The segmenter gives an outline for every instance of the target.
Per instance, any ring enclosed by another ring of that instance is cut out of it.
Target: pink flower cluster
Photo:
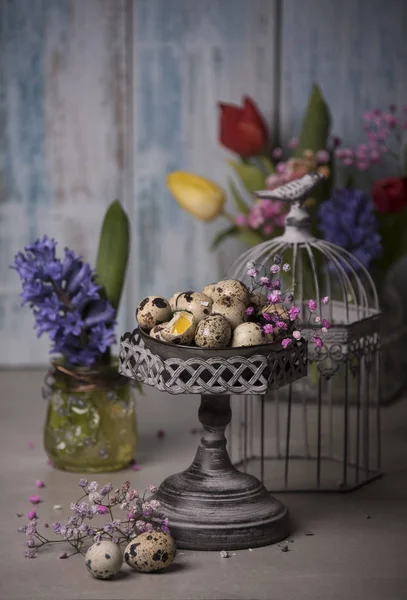
[[[382,164],[384,155],[389,154],[397,154],[389,145],[395,142],[400,145],[402,135],[402,131],[407,131],[407,105],[403,110],[404,115],[397,115],[397,107],[391,104],[387,112],[377,109],[365,112],[363,116],[364,124],[364,129],[366,133],[366,141],[359,144],[354,148],[349,147],[339,148],[335,149],[335,157],[340,160],[345,167],[354,167],[360,171],[364,171],[376,165]]]
[[[326,150],[321,150],[315,153],[310,150],[304,151],[303,157],[289,158],[287,161],[281,160],[284,151],[280,148],[275,148],[272,153],[272,157],[276,161],[275,168],[276,172],[268,176],[265,187],[269,190],[273,190],[289,182],[300,178],[311,171],[322,169],[329,172],[329,168],[326,166],[330,159],[330,153]],[[248,215],[238,214],[235,218],[236,225],[240,227],[247,227],[259,231],[266,236],[272,234],[275,228],[283,228],[288,207],[284,202],[278,200],[260,199],[252,206]],[[289,144],[289,148],[294,148],[297,143],[297,139],[292,139]]]
[[[329,299],[326,295],[319,302],[312,299],[308,301],[309,318],[307,322],[300,321],[300,308],[292,304],[294,300],[293,289],[282,290],[282,281],[277,275],[292,269],[288,263],[283,263],[281,255],[275,255],[272,264],[268,270],[263,264],[247,263],[247,275],[251,280],[250,293],[264,299],[261,305],[250,306],[245,310],[250,321],[257,323],[261,326],[265,338],[272,342],[280,341],[284,349],[302,340],[301,330],[306,327],[313,329],[313,341],[318,348],[322,347],[323,343],[320,333],[325,334],[332,325],[327,319],[323,319],[316,313],[318,306],[328,304]],[[311,317],[314,322],[311,326]],[[314,323],[318,325],[316,329]]]

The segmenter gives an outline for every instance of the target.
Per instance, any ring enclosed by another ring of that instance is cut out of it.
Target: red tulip
[[[392,177],[374,182],[372,190],[372,197],[375,205],[378,212],[385,213],[396,213],[407,207],[407,177],[401,178]]]
[[[221,144],[233,152],[243,157],[247,157],[260,154],[264,152],[266,148],[268,140],[268,131],[267,126],[259,110],[253,101],[248,97],[244,97],[243,102],[243,107],[239,107],[231,104],[220,103],[220,124],[219,139]]]

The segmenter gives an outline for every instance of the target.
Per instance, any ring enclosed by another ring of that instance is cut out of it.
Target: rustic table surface
[[[39,397],[43,374],[40,370],[0,371],[1,404],[0,461],[1,470],[0,519],[1,544],[0,577],[0,598],[6,600],[86,600],[118,599],[147,600],[211,600],[275,600],[405,600],[407,593],[406,543],[407,531],[407,401],[403,400],[383,410],[384,454],[385,477],[351,494],[322,494],[280,495],[294,519],[289,552],[282,552],[278,545],[234,552],[226,560],[217,552],[180,551],[172,567],[160,574],[137,574],[125,566],[119,580],[96,581],[87,573],[83,558],[78,555],[67,560],[57,560],[55,548],[44,551],[32,560],[23,558],[25,535],[16,533],[23,520],[15,514],[30,511],[29,496],[37,491],[35,481],[42,478],[46,487],[40,491],[44,501],[37,509],[43,519],[56,520],[62,515],[53,510],[53,504],[61,504],[63,516],[68,515],[70,502],[77,498],[79,475],[59,472],[48,465],[42,446],[42,429],[46,403]],[[118,473],[95,476],[100,481],[120,484],[128,477],[136,489],[143,490],[147,485],[161,482],[164,477],[189,466],[200,438],[190,430],[200,426],[197,417],[199,398],[190,396],[171,397],[148,389],[145,397],[138,397],[137,408],[140,436],[137,460],[141,467],[139,471],[126,470]],[[157,439],[159,429],[165,430],[165,437]],[[315,535],[304,535],[309,530]]]

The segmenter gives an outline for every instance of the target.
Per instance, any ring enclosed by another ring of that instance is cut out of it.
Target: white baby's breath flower
[[[89,495],[89,501],[92,502],[99,502],[102,498],[101,494],[98,492],[91,492]]]

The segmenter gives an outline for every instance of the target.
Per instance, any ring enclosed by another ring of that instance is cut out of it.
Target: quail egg
[[[169,303],[165,298],[158,296],[148,296],[139,303],[136,312],[136,318],[140,327],[144,330],[149,331],[155,326],[162,323],[167,322],[171,319],[172,313]]]
[[[188,345],[193,341],[196,327],[194,316],[190,313],[185,311],[179,311],[174,314],[174,316],[163,328],[160,332],[160,334],[165,341],[177,344]]]
[[[169,324],[167,323],[162,323],[164,324],[157,325],[152,328],[149,333],[150,336],[160,341],[164,341],[164,339],[161,334],[161,331]]]
[[[227,347],[230,341],[231,335],[231,326],[228,320],[221,315],[211,315],[201,320],[197,327],[195,337],[195,342],[197,346],[205,348],[218,348]]]
[[[182,294],[182,292],[178,292],[174,294],[173,295],[169,300],[169,304],[171,308],[171,309],[174,313],[177,309],[177,301],[178,297]]]
[[[233,332],[232,343],[232,347],[245,347],[258,345],[265,344],[267,341],[260,325],[256,323],[248,322],[239,325]]]
[[[255,308],[258,309],[262,308],[267,302],[267,298],[265,294],[259,291],[255,291],[250,294],[250,299],[249,304]]]
[[[110,578],[118,573],[123,563],[123,557],[120,549],[118,545],[108,540],[102,540],[89,547],[85,556],[85,563],[88,570],[92,576],[98,579],[106,579]]]
[[[161,570],[167,567],[173,562],[176,552],[176,547],[174,539],[169,535],[159,531],[143,532],[132,540],[125,549],[124,556],[126,563],[131,567],[142,572],[152,572]]]
[[[241,281],[232,279],[228,279],[219,282],[214,285],[214,291],[212,297],[215,302],[218,299],[222,296],[232,296],[242,301],[247,306],[250,300],[250,295],[249,290],[245,284]]]
[[[213,283],[209,284],[203,288],[202,293],[207,296],[213,300],[214,300],[214,291],[216,284],[217,283]]]
[[[246,305],[241,301],[231,296],[222,296],[212,304],[212,315],[218,314],[224,316],[230,323],[233,330],[235,328],[246,320]]]
[[[205,316],[211,315],[212,299],[200,292],[185,292],[178,295],[176,302],[177,310],[187,311],[193,314],[197,325]]]
[[[261,313],[267,313],[271,315],[275,318],[286,323],[291,322],[288,314],[288,310],[283,304],[279,303],[273,304],[274,303],[266,305],[262,309]]]

